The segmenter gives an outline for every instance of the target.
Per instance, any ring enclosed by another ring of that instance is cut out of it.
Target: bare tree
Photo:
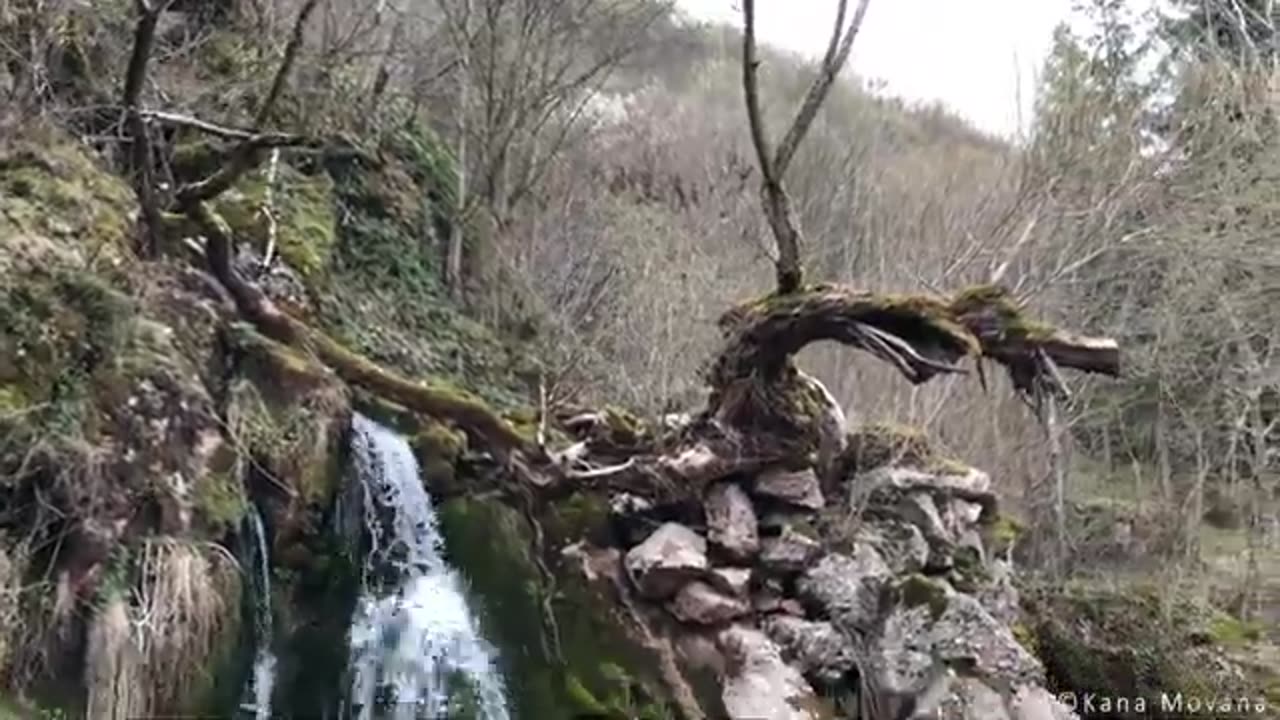
[[[458,294],[463,274],[463,239],[466,224],[479,212],[484,212],[500,234],[510,223],[517,208],[531,195],[559,153],[581,127],[585,106],[619,64],[639,47],[647,27],[669,9],[667,3],[644,0],[558,2],[550,0],[438,0],[453,50],[450,66],[458,73],[453,132],[455,148],[460,164],[454,201],[454,231],[446,241],[446,278],[452,292]]]
[[[830,40],[818,71],[795,118],[775,152],[771,152],[761,112],[757,76],[758,64],[755,35],[755,0],[743,0],[744,29],[743,48],[743,85],[752,140],[758,159],[762,176],[761,192],[765,213],[777,244],[778,255],[775,263],[778,292],[784,294],[800,289],[803,277],[800,252],[803,241],[798,220],[783,182],[786,171],[798,147],[846,61],[869,4],[869,0],[860,0],[850,23],[845,27],[848,0],[839,0],[837,14]]]

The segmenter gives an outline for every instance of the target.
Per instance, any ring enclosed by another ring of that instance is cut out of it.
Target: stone
[[[625,562],[627,574],[642,596],[652,599],[664,599],[673,595],[685,584],[704,575],[708,569],[705,539],[687,527],[676,523],[664,523],[646,539],[627,552]]]
[[[788,526],[794,527],[803,525],[812,519],[812,512],[793,508],[787,509],[772,509],[763,513],[759,520],[759,530],[764,535],[778,535]]]
[[[1078,720],[1079,716],[1073,709],[1068,707],[1041,686],[1033,685],[1018,686],[1009,704],[1011,720]]]
[[[759,551],[760,544],[755,510],[746,492],[735,483],[718,483],[710,487],[704,500],[709,541],[733,560],[739,561],[748,560]]]
[[[1010,627],[1020,619],[1021,613],[1020,595],[1013,581],[1013,571],[1011,565],[1003,560],[995,560],[986,567],[991,578],[979,588],[976,597],[998,622]]]
[[[904,575],[921,571],[926,564],[929,554],[929,546],[922,533],[915,525],[897,520],[885,520],[864,524],[857,532],[854,539],[855,544],[867,544],[874,548],[882,557],[894,575]]]
[[[760,630],[739,624],[725,629],[718,634],[717,641],[731,671],[723,680],[721,697],[727,717],[731,720],[816,720],[823,715],[819,712],[820,704],[812,689],[797,670],[784,662],[777,646]]]
[[[784,656],[796,666],[803,674],[823,683],[837,683],[855,664],[854,648],[849,639],[829,622],[808,620],[783,614],[770,616],[761,622],[762,629],[780,648]]]
[[[818,476],[812,468],[794,472],[781,469],[770,469],[760,474],[755,481],[753,491],[757,495],[786,503],[793,506],[815,511],[826,507]]]
[[[785,599],[783,583],[775,577],[765,577],[754,590],[751,595],[751,602],[754,610],[761,614],[781,611],[781,603]]]
[[[746,601],[720,592],[705,582],[693,581],[683,587],[667,605],[668,609],[675,617],[684,622],[705,625],[716,625],[750,613],[750,607]]]
[[[1045,679],[1043,666],[1014,636],[1011,630],[993,617],[977,599],[957,592],[948,598],[946,610],[929,629],[928,638],[932,645],[934,654],[954,666],[965,665],[972,666],[968,674],[1007,688],[1019,684],[1043,685]]]
[[[869,545],[857,545],[851,554],[828,554],[802,574],[797,583],[797,588],[802,599],[824,610],[823,614],[846,633],[867,632],[874,626],[879,615],[882,592],[890,576],[890,569],[881,556]]]
[[[1041,685],[1044,680],[1043,666],[1013,636],[1010,630],[992,617],[975,598],[952,590],[944,583],[928,579],[929,586],[939,591],[933,595],[925,595],[919,590],[901,594],[902,602],[889,609],[870,646],[871,667],[877,667],[879,684],[894,693],[908,693],[919,687],[938,663],[963,670],[962,674],[996,687],[1013,687],[1020,684]]]
[[[960,677],[952,682],[949,695],[940,704],[938,717],[942,720],[1010,720],[1010,716],[1000,694],[977,679],[965,677]]]
[[[749,568],[731,567],[717,567],[712,569],[708,581],[711,585],[719,590],[735,597],[744,598],[748,596],[753,571]]]
[[[683,665],[695,672],[708,672],[714,677],[723,676],[726,672],[726,664],[713,635],[703,632],[682,632],[676,633],[675,642],[675,648]]]
[[[810,566],[822,552],[822,547],[817,541],[787,526],[779,537],[767,539],[763,542],[759,558],[760,564],[768,571],[779,574],[790,574],[800,572]]]
[[[792,616],[802,618],[806,616],[803,605],[797,600],[793,598],[783,598],[778,605],[778,610],[782,613]]]
[[[859,485],[867,495],[867,507],[873,509],[887,509],[892,515],[892,509],[902,497],[918,493],[926,493],[942,506],[956,500],[964,501],[968,506],[957,506],[957,513],[972,514],[970,506],[977,506],[979,519],[984,516],[993,517],[997,511],[999,501],[991,488],[990,477],[985,473],[971,468],[962,473],[946,472],[926,472],[914,468],[895,466],[884,466],[859,476]]]

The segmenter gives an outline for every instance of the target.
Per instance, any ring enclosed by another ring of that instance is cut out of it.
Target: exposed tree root
[[[206,253],[210,270],[231,294],[239,311],[266,335],[277,341],[314,354],[320,361],[331,368],[345,381],[419,412],[449,420],[482,439],[495,450],[506,453],[516,450],[530,450],[526,441],[514,428],[479,400],[456,391],[436,388],[409,380],[357,354],[281,310],[260,289],[243,279],[231,265],[231,233],[225,222],[203,202],[195,202],[185,208],[207,239]]]

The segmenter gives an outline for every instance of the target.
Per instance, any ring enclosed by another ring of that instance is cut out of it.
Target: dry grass
[[[149,706],[154,709],[177,708],[193,699],[209,680],[210,664],[218,657],[221,643],[239,626],[239,572],[234,560],[223,550],[211,546],[173,539],[149,539],[143,543],[137,567],[138,580],[133,611],[133,638],[141,652]]]
[[[86,716],[105,720],[126,720],[147,714],[146,695],[147,678],[144,674],[143,658],[132,629],[128,603],[121,594],[114,594],[95,615],[89,627],[85,663],[85,683],[87,690]]]

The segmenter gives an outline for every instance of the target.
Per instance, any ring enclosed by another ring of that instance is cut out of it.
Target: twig
[[[1006,274],[1016,256],[1023,247],[1029,240],[1038,221],[1038,217],[1033,216],[1027,225],[1019,238],[1010,249],[1002,263],[994,269],[988,281],[989,285],[998,285]]]
[[[268,167],[262,212],[267,222],[267,244],[261,266],[264,271],[272,266],[276,249],[278,227],[274,211],[274,190],[278,169],[280,154],[280,148],[275,146],[272,150]]]
[[[254,126],[260,128],[266,124],[283,89],[294,64],[299,50],[303,42],[306,23],[318,4],[318,0],[306,0],[294,24],[291,36],[286,46],[282,61],[273,80],[270,90],[255,118]]]

